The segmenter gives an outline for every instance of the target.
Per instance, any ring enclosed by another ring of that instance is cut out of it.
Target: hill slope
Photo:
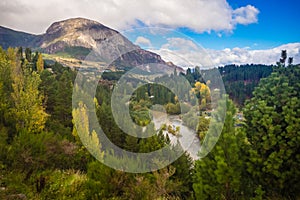
[[[93,50],[97,50],[100,56],[114,63],[111,64],[121,68],[130,68],[130,67],[148,63],[158,63],[167,65],[171,67],[175,67],[172,63],[168,63],[162,60],[160,56],[154,53],[142,49],[131,42],[125,37],[117,31],[109,28],[98,22],[92,20],[81,18],[73,18],[53,23],[43,35],[34,35],[16,31],[2,27],[0,29],[0,44],[3,48],[24,46],[22,47],[30,47],[48,54],[56,54],[63,53],[75,58],[82,60],[84,60],[89,53]]]
[[[17,31],[4,27],[0,26],[0,45],[5,49],[7,49],[9,47],[17,47],[21,46],[28,47],[36,47],[40,37],[39,35],[35,35]]]

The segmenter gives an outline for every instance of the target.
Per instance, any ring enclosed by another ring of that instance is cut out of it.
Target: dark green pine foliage
[[[195,170],[193,187],[195,194],[196,199],[237,199],[242,198],[242,180],[241,176],[243,168],[243,162],[240,149],[240,143],[244,143],[244,139],[240,132],[236,132],[234,125],[234,115],[236,110],[232,101],[230,100],[220,102],[220,106],[226,106],[227,108],[226,116],[224,126],[222,132],[218,141],[215,146],[209,154],[201,160],[197,160],[195,164]]]
[[[51,67],[52,71],[44,70],[41,73],[41,77],[42,81],[40,89],[44,93],[46,101],[46,111],[50,114],[50,118],[47,122],[47,128],[57,133],[70,137],[70,132],[71,134],[73,125],[72,123],[72,103],[73,81],[75,78],[76,73],[70,69],[63,67],[60,63],[56,63],[50,66],[45,67]]]
[[[32,54],[31,56],[32,52],[30,48],[26,48],[25,51],[25,57],[28,62],[31,62],[32,60]]]
[[[300,84],[299,80],[300,74],[300,65],[295,66],[291,65],[285,67],[280,64],[268,78],[262,79],[259,85],[253,93],[254,97],[245,104],[244,114],[246,121],[245,130],[249,141],[251,145],[248,157],[248,170],[257,185],[262,185],[268,196],[279,196],[291,199],[299,198],[300,192],[300,101]]]
[[[272,71],[272,66],[262,65],[256,65],[250,64],[252,65],[243,65],[239,66],[235,65],[228,65],[223,67],[219,67],[219,70],[222,76],[222,77],[226,91],[229,96],[237,105],[241,106],[244,104],[245,100],[250,98],[252,97],[252,93],[255,87],[257,86],[260,79],[266,77],[270,75]]]

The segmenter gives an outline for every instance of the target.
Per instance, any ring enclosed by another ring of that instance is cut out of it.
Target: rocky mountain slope
[[[158,63],[167,65],[171,67],[175,67],[172,63],[168,63],[162,60],[160,56],[154,53],[142,49],[131,42],[117,31],[109,28],[96,21],[82,18],[73,18],[53,23],[47,30],[45,34],[39,35],[34,35],[15,31],[4,27],[0,27],[0,44],[3,48],[24,46],[22,47],[30,47],[48,54],[53,54],[64,53],[81,60],[84,60],[89,53],[93,50],[97,51],[101,61],[107,61],[120,68],[125,68],[139,65],[147,63]]]

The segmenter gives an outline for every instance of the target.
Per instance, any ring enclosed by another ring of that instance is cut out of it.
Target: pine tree
[[[254,92],[254,96],[251,100],[247,102],[244,110],[244,114],[246,121],[246,125],[245,130],[250,144],[250,149],[248,158],[248,170],[257,185],[262,185],[268,196],[272,195],[286,197],[293,199],[300,196],[299,188],[300,188],[300,133],[300,87],[299,83],[300,71],[300,66],[291,66],[283,67],[283,61],[268,78],[262,79],[259,85]],[[281,61],[287,56],[283,53]]]
[[[30,48],[26,48],[25,51],[25,57],[28,62],[31,62],[32,60],[32,54],[31,56],[32,52]]]
[[[223,101],[221,106],[227,106],[227,110],[226,117],[223,129],[220,137],[217,143],[214,148],[207,156],[200,160],[196,161],[195,167],[194,182],[193,187],[195,194],[196,199],[233,199],[241,196],[241,177],[243,166],[240,153],[239,144],[241,138],[235,130],[234,125],[234,120],[235,108],[231,100],[227,100],[227,102]]]

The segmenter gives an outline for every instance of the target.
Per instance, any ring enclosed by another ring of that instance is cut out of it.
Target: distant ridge
[[[2,47],[2,48],[6,49],[9,47],[17,47],[21,46],[28,47],[36,47],[37,42],[39,41],[40,37],[39,35],[35,35],[19,31],[17,31],[1,26],[0,27],[0,44]]]

